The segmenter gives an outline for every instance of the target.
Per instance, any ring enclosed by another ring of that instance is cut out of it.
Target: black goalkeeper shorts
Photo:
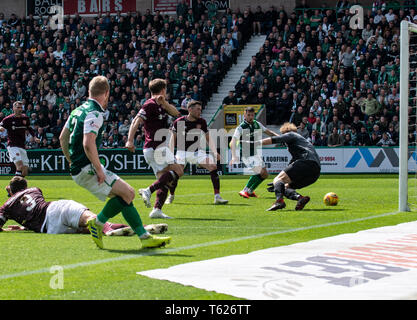
[[[320,167],[315,161],[307,160],[296,160],[295,162],[291,163],[288,167],[283,170],[288,175],[291,180],[290,187],[294,189],[299,189],[303,188],[312,184],[319,178],[320,174]]]

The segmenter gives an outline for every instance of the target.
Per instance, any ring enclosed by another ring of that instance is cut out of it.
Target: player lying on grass
[[[214,205],[227,204],[228,200],[223,199],[220,195],[220,180],[217,171],[217,161],[220,157],[213,142],[210,138],[206,121],[201,117],[202,107],[202,103],[198,101],[192,100],[187,104],[188,114],[175,120],[171,128],[172,135],[170,142],[170,146],[173,151],[176,146],[176,162],[184,168],[187,163],[193,164],[197,164],[201,167],[207,169],[210,173],[212,183],[214,192]],[[167,203],[172,203],[174,198],[175,189],[177,185],[177,180],[174,185],[169,186],[170,191],[170,195],[167,200]],[[199,143],[202,142],[200,138],[206,140],[210,149],[214,156],[207,154],[205,148],[200,148]],[[196,150],[190,151],[195,145],[199,145]]]
[[[0,231],[5,231],[28,230],[40,233],[57,234],[89,233],[87,226],[87,221],[96,217],[96,215],[81,204],[72,200],[62,200],[46,202],[41,189],[35,187],[31,188],[27,188],[27,181],[22,177],[16,176],[11,179],[9,185],[11,194],[11,198],[0,207]],[[123,236],[133,235],[134,231],[129,226],[122,224],[114,224],[106,222],[103,228],[103,234],[110,236],[118,235]],[[168,228],[167,224],[153,224],[145,226],[146,230],[151,233],[162,233],[166,232]],[[21,226],[12,226],[2,229],[2,226],[10,219],[18,222]]]
[[[272,206],[266,211],[273,211],[285,208],[284,196],[291,200],[298,201],[294,210],[302,210],[306,204],[310,201],[310,197],[301,195],[295,190],[303,188],[312,184],[319,178],[321,169],[320,160],[318,155],[313,145],[306,139],[297,133],[297,127],[291,123],[284,123],[280,129],[281,135],[268,138],[262,140],[262,145],[267,145],[281,143],[286,144],[289,153],[293,156],[288,166],[275,177],[272,185],[269,184],[268,190],[275,192],[276,200]]]

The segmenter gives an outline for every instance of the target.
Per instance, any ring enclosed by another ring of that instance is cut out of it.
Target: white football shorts
[[[81,169],[80,173],[72,177],[75,182],[80,186],[88,190],[100,200],[104,202],[110,193],[115,182],[120,179],[116,174],[106,169],[102,166],[103,170],[105,174],[105,178],[104,183],[98,184],[97,176],[93,166],[90,164]]]
[[[79,231],[79,222],[80,218],[84,211],[88,210],[85,206],[79,203],[72,200],[60,200],[56,201],[52,201],[47,209],[45,221],[41,229],[42,233],[45,227],[48,234],[55,234],[78,233]]]
[[[185,166],[187,163],[194,164],[216,164],[212,155],[208,154],[204,151],[200,150],[193,152],[181,150],[178,150],[176,154],[176,159],[177,163],[178,163]]]
[[[261,156],[259,155],[253,155],[255,156],[246,157],[242,157],[241,160],[244,164],[247,167],[243,170],[245,174],[260,174],[260,169],[265,168],[265,164]]]
[[[166,146],[162,146],[155,149],[149,148],[143,149],[143,153],[145,160],[152,169],[155,175],[159,172],[163,170],[169,165],[175,163],[175,157],[172,151]]]
[[[14,163],[19,162],[17,161],[22,161],[24,166],[29,166],[29,160],[27,155],[27,151],[25,149],[17,147],[7,147],[8,152],[10,161]]]

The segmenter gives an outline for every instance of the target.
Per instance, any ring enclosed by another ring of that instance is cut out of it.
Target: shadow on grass
[[[281,212],[288,211],[301,212],[336,212],[345,211],[348,209],[340,208],[332,208],[316,209],[318,208],[310,209],[306,208],[298,211],[294,209],[283,209],[285,210]]]
[[[162,247],[164,248],[159,248],[139,249],[141,248],[135,249],[124,250],[118,249],[101,249],[103,250],[111,253],[115,253],[133,255],[142,255],[146,256],[148,255],[164,257],[178,257],[191,258],[195,256],[191,255],[182,254],[164,253],[158,253],[158,249],[159,250],[169,249],[171,247]]]
[[[204,221],[235,221],[235,219],[230,219],[214,218],[175,218],[175,220],[187,220]]]
[[[193,203],[188,203],[174,202],[173,204],[189,206],[214,206],[219,207],[236,206],[250,206],[250,204],[230,203],[226,204],[220,204],[216,205],[212,203],[197,203],[199,204]]]

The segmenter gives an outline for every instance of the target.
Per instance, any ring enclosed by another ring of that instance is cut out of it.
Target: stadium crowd
[[[148,85],[153,78],[162,78],[168,81],[168,100],[182,112],[186,112],[186,103],[191,99],[202,101],[204,106],[250,37],[248,21],[244,15],[229,9],[220,16],[214,8],[205,9],[202,0],[197,0],[192,9],[182,0],[177,7],[177,16],[162,15],[158,11],[153,15],[149,8],[144,12],[112,15],[108,14],[89,19],[78,16],[65,18],[62,30],[50,30],[48,18],[19,17],[14,14],[7,18],[0,12],[0,121],[13,112],[13,102],[20,100],[41,143],[36,143],[32,136],[27,136],[27,148],[59,148],[58,137],[71,111],[83,102],[88,94],[88,83],[95,75],[103,75],[108,78],[112,89],[108,109],[105,115],[105,131],[102,148],[124,147],[131,121],[150,96]],[[1,147],[7,147],[7,131],[0,135]],[[136,140],[137,146],[143,145],[143,138],[139,133]]]
[[[264,44],[250,62],[233,91],[223,100],[223,104],[264,104],[267,112],[267,124],[279,125],[286,121],[294,123],[298,128],[298,132],[311,140],[315,146],[394,146],[399,144],[399,73],[400,66],[399,47],[400,22],[405,19],[415,23],[417,19],[417,10],[416,1],[374,1],[372,7],[365,8],[364,29],[352,29],[349,24],[353,15],[349,11],[350,6],[361,3],[357,1],[340,0],[335,8],[327,8],[324,3],[321,8],[310,8],[307,1],[303,1],[289,14],[283,10],[277,11],[272,7],[263,12],[259,6],[249,20],[253,21],[253,32],[265,34],[267,38]],[[410,118],[409,133],[410,139],[415,140],[415,110],[409,107]],[[409,105],[416,105],[416,100],[412,97]]]
[[[263,34],[267,37],[264,44],[250,62],[235,89],[224,100],[224,104],[265,104],[267,112],[267,124],[280,124],[286,121],[294,122],[303,136],[307,137],[317,146],[383,146],[398,145],[399,113],[399,25],[402,19],[417,20],[417,9],[415,1],[405,0],[401,8],[397,1],[374,1],[373,7],[365,11],[364,29],[351,29],[349,7],[358,1],[340,0],[335,8],[310,8],[304,0],[290,14],[282,8],[230,9],[217,13],[207,9],[197,0],[192,9],[181,1],[174,16],[152,14],[150,10],[122,15],[104,15],[88,20],[80,16],[65,17],[63,30],[50,30],[47,19],[0,15],[0,121],[12,112],[12,103],[17,100],[23,101],[24,109],[41,143],[37,144],[29,134],[26,148],[59,148],[58,137],[71,111],[86,98],[89,79],[97,75],[104,75],[109,79],[111,88],[109,107],[105,115],[105,129],[102,148],[124,147],[130,123],[149,95],[148,82],[156,77],[168,80],[168,98],[181,112],[186,112],[186,104],[190,99],[201,100],[204,106],[223,78],[252,34]],[[135,141],[139,148],[143,143],[142,135],[138,134]],[[0,133],[2,147],[6,147],[6,133]],[[410,135],[415,135],[415,128],[410,126]]]

